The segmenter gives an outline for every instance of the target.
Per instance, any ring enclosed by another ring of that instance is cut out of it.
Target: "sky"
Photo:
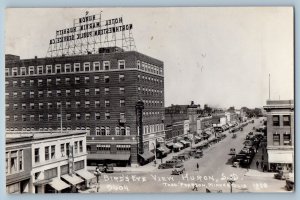
[[[178,104],[188,104],[192,101],[202,106],[206,104],[217,107],[226,108],[233,106],[237,108],[244,106],[251,108],[264,106],[269,96],[269,73],[271,78],[271,99],[294,99],[294,35],[293,9],[289,7],[214,7],[175,8],[84,8],[60,9],[56,8],[34,9],[6,9],[5,48],[6,54],[13,54],[21,56],[21,59],[46,56],[49,40],[55,37],[55,30],[72,27],[73,19],[84,16],[87,10],[92,14],[96,14],[102,11],[102,18],[109,19],[123,16],[124,22],[133,24],[133,34],[137,51],[160,60],[164,62],[165,84],[165,105]]]

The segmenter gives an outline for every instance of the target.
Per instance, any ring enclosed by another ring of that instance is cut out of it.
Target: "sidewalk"
[[[274,177],[274,175],[275,173],[265,171],[264,173],[261,165],[262,161],[262,157],[263,153],[262,154],[262,149],[260,146],[259,148],[253,159],[249,169],[246,173],[245,176],[260,177]],[[259,166],[257,168],[256,165],[257,160],[259,162]]]

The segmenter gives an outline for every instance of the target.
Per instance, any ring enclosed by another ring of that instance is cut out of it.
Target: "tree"
[[[203,108],[204,112],[204,113],[211,114],[212,110],[213,109],[206,104],[204,104],[204,110]]]
[[[230,107],[229,107],[227,111],[230,112],[235,112],[235,108],[236,107],[232,106]]]

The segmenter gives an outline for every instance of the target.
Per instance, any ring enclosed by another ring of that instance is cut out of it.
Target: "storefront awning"
[[[184,147],[183,144],[179,143],[175,143],[173,146],[173,148],[183,148]]]
[[[115,160],[128,161],[130,157],[130,154],[88,154],[87,157],[88,160]]]
[[[66,174],[61,177],[71,184],[75,186],[76,185],[84,181],[84,180],[74,174],[70,175],[68,174]]]
[[[164,153],[166,154],[170,153],[170,149],[163,145],[160,147],[162,148]]]
[[[90,180],[96,177],[95,176],[95,175],[83,169],[81,170],[75,171],[75,173],[81,177],[86,180]]]
[[[293,163],[293,156],[292,152],[276,152],[268,151],[268,162],[271,163]]]
[[[152,152],[146,151],[142,154],[138,154],[145,160],[148,160],[155,157],[155,156]]]
[[[159,151],[162,152],[165,150],[161,147],[155,149]]]
[[[58,191],[60,191],[69,187],[70,187],[70,185],[66,183],[59,178],[58,177],[53,179],[52,180],[49,184],[51,187]]]

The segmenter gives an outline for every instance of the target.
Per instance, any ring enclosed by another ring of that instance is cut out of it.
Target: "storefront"
[[[76,175],[77,175],[83,179],[84,179],[84,184],[86,188],[89,188],[90,187],[90,183],[93,178],[95,178],[95,175],[91,173],[84,169],[80,169],[82,170],[75,171]]]
[[[73,192],[77,192],[80,188],[80,184],[84,182],[84,180],[74,174],[65,174],[64,176],[63,174],[61,178],[71,185],[72,185],[71,190]]]
[[[285,169],[291,172],[293,171],[293,160],[294,162],[293,156],[293,152],[291,151],[282,151],[268,150],[268,167],[269,171],[273,171],[274,172]]]
[[[45,193],[66,193],[71,192],[71,185],[68,184],[60,179],[61,178],[56,177],[56,178],[51,179],[49,183],[45,184]]]
[[[151,162],[155,159],[155,155],[151,152],[150,151],[146,151],[142,154],[138,154],[139,156],[139,163],[142,165],[144,165]]]

